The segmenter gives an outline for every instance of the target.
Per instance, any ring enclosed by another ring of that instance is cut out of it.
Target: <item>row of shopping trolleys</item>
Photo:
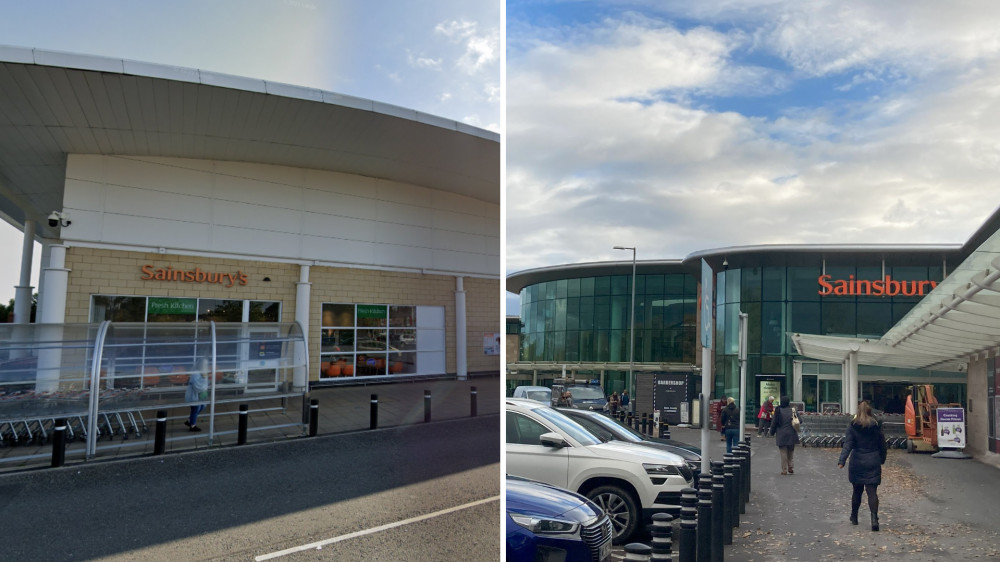
[[[28,419],[10,419],[0,421],[0,448],[17,446],[44,445],[50,442],[56,426],[57,418],[30,418]],[[96,433],[97,439],[105,438],[112,439],[119,437],[124,441],[132,437],[139,439],[149,430],[141,411],[137,410],[99,412]],[[85,441],[88,435],[89,415],[72,415],[62,418],[66,423],[66,442]]]
[[[843,447],[846,430],[853,416],[848,414],[803,413],[799,415],[801,421],[800,444],[804,446],[823,447]],[[882,426],[888,448],[906,449],[907,439],[902,414],[883,414],[877,416]]]

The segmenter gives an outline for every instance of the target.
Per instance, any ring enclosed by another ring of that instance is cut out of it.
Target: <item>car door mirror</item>
[[[542,445],[555,448],[561,448],[569,446],[569,443],[561,436],[557,433],[551,432],[540,435],[539,440]]]

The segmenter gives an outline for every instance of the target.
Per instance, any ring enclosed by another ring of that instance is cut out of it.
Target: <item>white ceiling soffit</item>
[[[1000,231],[994,233],[877,342],[862,339],[800,334],[790,334],[799,353],[807,357],[836,362],[842,361],[851,350],[858,350],[859,364],[960,371],[972,356],[1000,348]]]
[[[67,153],[211,159],[319,169],[361,175],[451,192],[491,203],[500,204],[500,135],[450,120],[370,100],[312,89],[191,69],[69,53],[61,53],[0,45],[0,217],[20,228],[26,218],[37,221],[41,237],[59,237],[45,220],[51,211],[61,209]]]

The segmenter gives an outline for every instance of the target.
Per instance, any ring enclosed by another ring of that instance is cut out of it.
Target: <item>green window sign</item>
[[[360,319],[365,318],[382,319],[386,318],[387,312],[387,305],[363,305],[359,304],[357,307],[357,317]]]
[[[148,298],[147,309],[148,314],[179,315],[195,315],[197,312],[197,299],[159,298]]]

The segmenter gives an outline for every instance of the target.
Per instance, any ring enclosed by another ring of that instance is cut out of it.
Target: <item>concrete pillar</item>
[[[65,269],[66,245],[52,245],[50,249],[49,266],[44,269],[47,305],[39,319],[39,323],[49,325],[39,329],[39,340],[44,341],[60,342],[63,337],[62,325],[65,321],[65,310],[67,297],[69,269]],[[61,348],[53,347],[38,351],[38,370],[36,380],[36,392],[52,392],[58,389],[61,366]]]
[[[848,377],[849,391],[847,392],[848,400],[846,411],[852,415],[857,413],[857,406],[859,401],[858,366],[858,350],[852,350],[848,357]]]
[[[466,310],[466,294],[464,290],[464,279],[456,276],[455,304],[456,323],[456,372],[458,380],[467,380],[467,355]]]
[[[792,400],[802,402],[802,361],[793,361],[792,393]]]
[[[311,304],[311,285],[309,281],[310,265],[300,265],[300,279],[296,285],[296,304],[295,319],[301,326],[304,342],[295,346],[296,362],[304,362],[309,341],[309,335]],[[295,369],[293,377],[293,386],[295,391],[301,391],[305,389],[308,383],[310,365],[305,364]]]
[[[35,222],[31,220],[25,220],[20,270],[19,284],[15,288],[15,299],[14,324],[30,324],[30,316],[32,292],[31,279],[33,256]]]

